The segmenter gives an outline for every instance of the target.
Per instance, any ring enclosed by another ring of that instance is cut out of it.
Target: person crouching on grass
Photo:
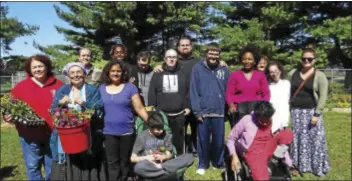
[[[131,157],[131,162],[136,164],[134,168],[134,172],[138,175],[144,178],[155,178],[163,176],[167,174],[175,173],[179,169],[183,168],[188,167],[193,164],[193,154],[184,154],[177,157],[173,159],[173,153],[172,136],[164,130],[164,121],[162,115],[157,111],[150,115],[147,122],[149,128],[138,134],[138,135],[134,145]]]

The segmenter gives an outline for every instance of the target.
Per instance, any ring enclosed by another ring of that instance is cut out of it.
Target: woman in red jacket
[[[47,124],[43,126],[31,127],[27,127],[19,123],[15,123],[19,135],[28,177],[29,180],[43,180],[41,170],[42,165],[44,165],[45,171],[45,180],[49,180],[50,178],[52,160],[49,145],[50,134],[53,127],[53,121],[48,111],[52,103],[55,92],[63,83],[60,80],[56,79],[52,72],[52,65],[49,57],[42,55],[34,55],[24,62],[24,68],[27,74],[28,74],[26,79],[18,83],[11,91],[13,97],[21,100],[25,102],[36,112],[38,116],[45,120]],[[5,114],[4,121],[11,121],[13,116]]]

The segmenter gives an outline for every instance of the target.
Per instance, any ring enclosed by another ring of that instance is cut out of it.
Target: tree
[[[225,47],[224,58],[228,61],[234,61],[238,53],[238,49],[249,42],[257,44],[270,59],[278,60],[286,64],[288,68],[292,68],[299,60],[301,49],[310,44],[313,44],[319,56],[317,67],[321,68],[326,66],[331,59],[331,46],[325,46],[334,40],[332,35],[323,37],[318,34],[320,30],[312,31],[313,29],[325,27],[324,22],[338,18],[343,18],[351,16],[350,10],[351,2],[232,2],[228,4],[225,3],[217,7],[213,7],[221,11],[211,19],[215,25],[213,28],[214,36],[220,40],[220,44]],[[347,20],[344,21],[347,26],[352,24]],[[341,39],[336,39],[335,45],[342,41],[336,41]],[[346,43],[342,48],[348,49]],[[343,31],[340,31],[334,34],[336,35]],[[348,28],[342,28],[348,31]],[[343,41],[348,43],[348,40]]]
[[[16,73],[16,71],[20,70],[24,70],[24,61],[29,58],[26,56],[17,55],[13,55],[11,56],[7,56],[0,59],[0,75],[10,75]]]
[[[22,36],[31,35],[35,33],[39,28],[38,26],[25,24],[21,22],[15,18],[11,18],[7,17],[8,11],[9,8],[2,3],[1,2],[0,9],[0,33],[1,51],[5,52],[6,53],[11,50],[10,46],[12,42],[14,42],[15,38]]]
[[[93,52],[96,56],[94,61],[101,61],[110,59],[109,53],[110,48],[115,42],[109,42],[110,39],[117,36],[121,37],[122,41],[128,48],[130,59],[134,57],[139,51],[149,49],[156,50],[158,57],[162,55],[165,49],[175,44],[175,40],[184,34],[188,34],[201,36],[201,32],[206,23],[206,14],[209,2],[102,2],[62,2],[61,4],[69,8],[69,12],[64,11],[58,6],[54,6],[58,16],[63,20],[69,23],[74,29],[68,29],[56,26],[58,32],[64,34],[65,38],[74,45],[55,47],[55,49],[68,53],[76,47],[89,47],[95,49]],[[49,47],[41,47],[41,50],[54,56],[56,54],[45,49]]]

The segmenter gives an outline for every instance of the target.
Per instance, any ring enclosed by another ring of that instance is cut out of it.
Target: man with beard
[[[131,76],[132,77],[136,78],[133,82],[138,89],[142,98],[142,101],[145,106],[148,106],[148,93],[150,85],[150,82],[153,76],[154,72],[151,66],[150,65],[150,58],[151,56],[149,52],[145,51],[144,52],[140,52],[137,56],[137,66],[132,67]]]
[[[184,154],[184,141],[185,131],[184,126],[185,118],[190,112],[189,98],[188,94],[189,90],[189,85],[185,73],[181,69],[179,64],[177,61],[177,53],[174,49],[170,49],[166,51],[164,61],[165,61],[162,65],[164,72],[154,73],[150,86],[148,98],[148,104],[153,106],[162,111],[165,112],[168,118],[169,124],[172,134],[172,142],[176,149],[178,155]]]
[[[205,174],[205,170],[209,168],[210,158],[212,161],[212,166],[215,168],[222,168],[224,136],[225,130],[224,131],[225,105],[225,95],[227,82],[230,72],[228,68],[219,65],[220,53],[220,47],[215,43],[210,43],[206,50],[206,60],[202,60],[193,67],[191,76],[190,93],[191,107],[198,120],[198,148],[197,148],[199,159],[197,174],[201,175]],[[210,149],[212,155],[210,155]]]
[[[178,57],[181,68],[185,73],[188,81],[190,81],[191,77],[192,69],[200,60],[199,58],[194,55],[192,51],[193,49],[191,38],[186,36],[182,36],[179,40],[177,44]],[[192,152],[195,156],[197,152],[197,119],[193,113],[192,111],[187,117],[186,115],[185,128],[186,131],[189,124],[191,128],[191,142],[186,141],[186,144],[188,148],[188,152]],[[163,71],[162,67],[157,65],[154,69],[155,72],[159,72]],[[220,66],[228,67],[227,66],[227,65],[224,61],[220,61]]]

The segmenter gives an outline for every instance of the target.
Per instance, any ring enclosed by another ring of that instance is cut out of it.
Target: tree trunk
[[[347,90],[352,90],[352,71],[350,70],[346,70],[345,74],[344,83],[344,88],[349,89]]]
[[[333,36],[333,38],[337,52],[337,55],[340,59],[342,63],[344,68],[347,69],[351,69],[352,67],[352,59],[351,59],[344,54],[341,48],[340,41],[336,36]],[[350,90],[351,88],[352,82],[351,84],[352,78],[352,74],[351,70],[346,70],[344,81],[344,86],[345,88]]]

